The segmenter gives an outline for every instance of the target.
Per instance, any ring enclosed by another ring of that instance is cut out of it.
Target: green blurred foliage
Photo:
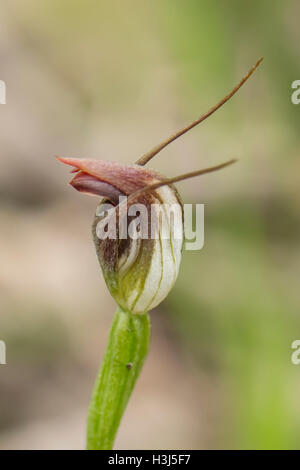
[[[263,200],[247,200],[242,196],[236,200],[206,214],[206,243],[201,253],[186,253],[177,287],[168,300],[169,314],[176,323],[178,333],[203,367],[216,371],[226,383],[228,395],[224,400],[227,405],[226,440],[217,444],[221,447],[252,448],[298,448],[299,413],[295,413],[298,378],[298,369],[290,363],[291,343],[300,328],[297,272],[299,272],[299,260],[295,254],[299,249],[299,209],[287,198],[289,180],[284,180],[272,188]],[[290,86],[298,70],[295,64],[299,51],[296,44],[288,38],[293,16],[300,11],[295,1],[284,7],[281,1],[230,2],[196,1],[187,2],[173,1],[161,2],[160,19],[172,59],[176,62],[181,78],[179,89],[189,111],[202,103],[203,97],[216,95],[216,90],[224,89],[224,83],[234,83],[236,64],[242,64],[245,71],[250,57],[253,63],[260,55],[265,55],[264,72],[266,101],[263,109],[250,108],[251,118],[260,122],[262,134],[266,118],[288,138],[273,152],[271,165],[286,166],[294,158],[299,158],[299,108],[290,104]],[[222,123],[233,131],[243,117],[237,99],[231,106],[230,119]],[[205,93],[201,86],[205,82]]]

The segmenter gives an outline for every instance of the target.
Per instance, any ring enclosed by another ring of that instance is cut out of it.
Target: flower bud
[[[133,313],[143,313],[157,306],[169,293],[178,275],[183,241],[183,214],[181,201],[173,183],[221,169],[235,162],[235,158],[213,167],[195,171],[167,179],[155,172],[144,168],[147,163],[165,147],[205,120],[234,96],[262,62],[262,57],[256,63],[235,87],[223,99],[194,121],[177,132],[145,154],[137,161],[137,165],[125,165],[99,160],[64,158],[58,158],[61,162],[73,166],[76,174],[70,183],[78,191],[93,195],[101,196],[105,199],[98,206],[93,225],[93,235],[97,253],[107,286],[120,307]],[[140,236],[130,237],[130,227],[127,228],[128,222],[135,223],[139,218],[144,228],[140,232]],[[107,212],[103,204],[108,201],[112,204],[105,219],[103,213]],[[137,215],[138,211],[130,211],[134,206],[139,207],[141,214]],[[124,210],[124,201],[120,202],[124,197],[129,206]],[[108,231],[102,230],[107,222]],[[175,211],[168,209],[175,207]]]
[[[183,215],[182,206],[178,193],[173,185],[168,185],[142,192],[143,188],[161,182],[164,178],[157,173],[137,165],[126,165],[98,160],[63,158],[59,160],[74,167],[76,174],[70,183],[76,190],[85,193],[104,197],[97,208],[92,230],[98,257],[108,289],[120,307],[133,313],[143,313],[157,306],[167,295],[175,283],[179,270],[183,240]],[[108,201],[111,209],[107,210]],[[109,230],[104,230],[105,225]]]

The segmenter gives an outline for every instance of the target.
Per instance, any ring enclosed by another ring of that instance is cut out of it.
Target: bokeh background
[[[291,363],[291,342],[300,338],[299,281],[300,258],[299,129],[300,106],[291,104],[291,82],[299,78],[299,1],[257,0],[251,2],[200,0],[127,1],[13,0],[1,5],[0,44],[1,79],[7,84],[7,105],[1,105],[0,234],[0,338],[7,343],[7,365],[0,366],[0,446],[4,449],[79,449],[85,447],[85,420],[94,378],[102,357],[115,307],[104,284],[92,242],[90,227],[97,200],[77,193],[68,186],[69,171],[55,160],[54,155],[97,158],[131,163],[157,143],[204,112],[225,95],[263,54],[266,59],[251,79],[229,103],[200,126],[161,152],[150,165],[168,176],[212,165],[236,156],[240,161],[226,170],[178,184],[184,202],[205,203],[205,246],[200,252],[185,252],[178,281],[168,299],[152,312],[152,341],[150,353],[119,430],[115,448],[197,449],[224,448],[245,449],[300,448],[300,367]]]

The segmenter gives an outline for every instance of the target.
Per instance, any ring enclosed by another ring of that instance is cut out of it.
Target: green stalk
[[[112,326],[106,350],[101,368],[94,387],[89,409],[87,429],[87,450],[111,450],[113,446],[114,441],[122,416],[142,367],[144,361],[148,351],[150,335],[150,324],[149,317],[147,313],[141,315],[123,311],[121,308],[118,308]]]

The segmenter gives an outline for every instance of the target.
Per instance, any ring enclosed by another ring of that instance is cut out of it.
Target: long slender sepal
[[[147,313],[136,315],[124,311],[118,308],[112,326],[106,350],[101,368],[95,384],[89,408],[87,432],[87,450],[111,450],[119,424],[139,374],[148,351],[150,336],[150,324],[149,317]]]
[[[207,168],[198,170],[180,175],[174,177],[162,179],[162,180],[144,187],[131,194],[127,199],[127,203],[132,199],[134,199],[141,194],[148,191],[154,190],[166,185],[172,184],[178,182],[198,176],[216,171],[224,168],[238,161],[236,159],[232,159],[230,160],[212,167]],[[122,202],[118,205],[121,206]]]
[[[150,160],[164,148],[172,142],[205,120],[227,102],[231,99],[233,95],[237,92],[250,77],[260,64],[264,60],[262,56],[256,63],[242,79],[232,90],[229,94],[228,94],[220,101],[197,119],[187,126],[177,132],[161,143],[156,146],[136,161],[137,164],[143,166],[147,164]]]

